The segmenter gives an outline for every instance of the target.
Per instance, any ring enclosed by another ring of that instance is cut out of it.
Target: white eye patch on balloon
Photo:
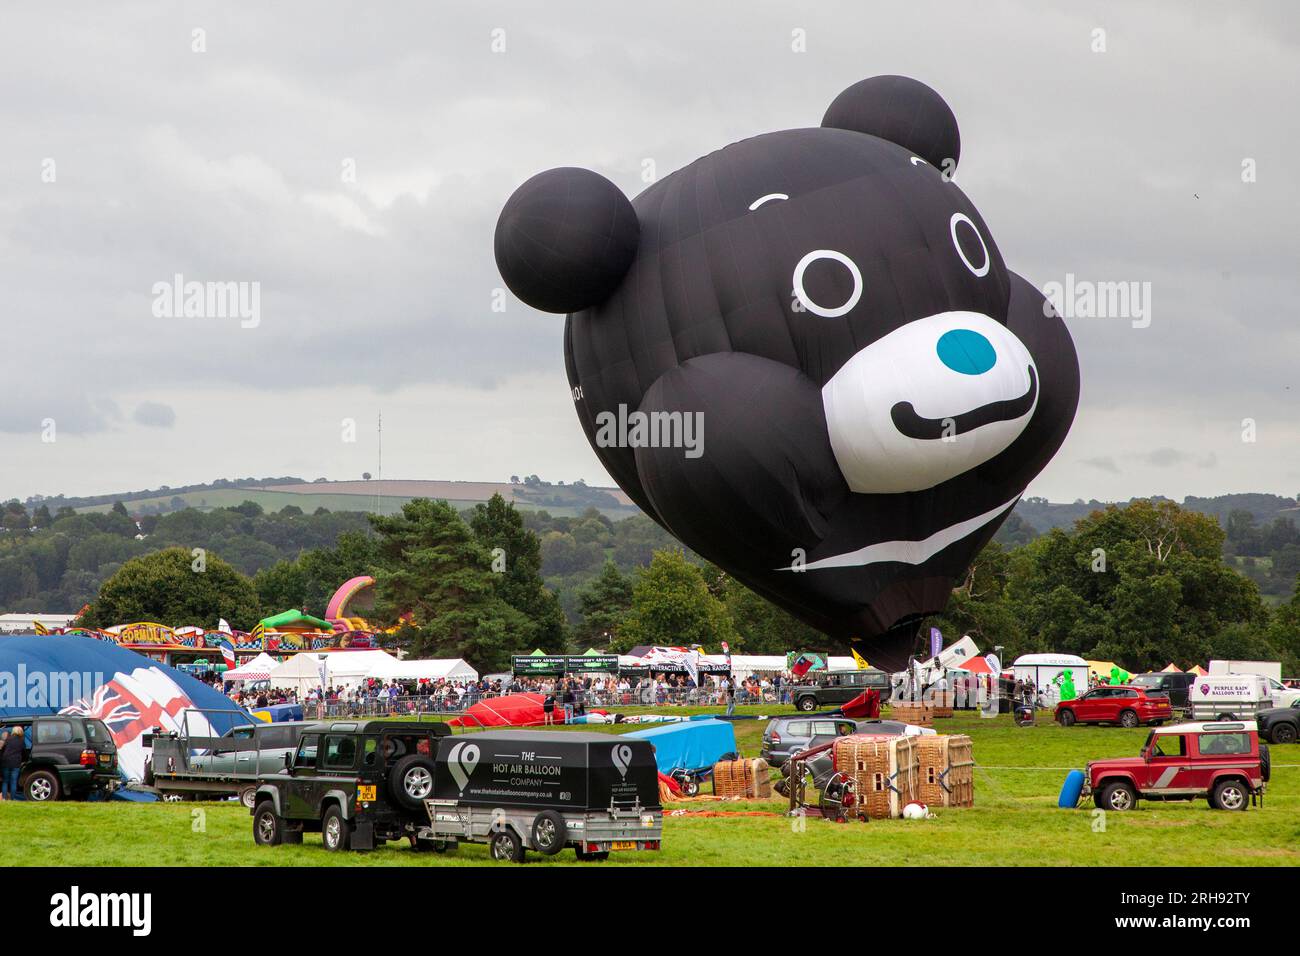
[[[854,355],[821,389],[833,454],[851,491],[862,493],[900,493],[928,489],[980,465],[1004,451],[1023,432],[1036,407],[1040,389],[1037,369],[1025,345],[1007,327],[978,312],[951,311],[916,320],[886,335]]]

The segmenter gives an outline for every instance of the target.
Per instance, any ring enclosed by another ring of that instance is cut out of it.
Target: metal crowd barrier
[[[476,702],[522,692],[540,692],[529,686],[521,690],[453,695],[413,695],[362,697],[345,697],[323,701],[303,701],[304,713],[309,719],[374,717],[379,716],[409,716],[416,718],[427,715],[460,714]],[[651,686],[632,690],[588,690],[579,692],[586,710],[639,706],[726,706],[726,694],[712,688],[669,688],[661,691]],[[754,693],[737,689],[736,705],[775,704],[789,701],[789,695],[783,691],[780,695],[770,689],[765,692]],[[563,711],[564,704],[557,696],[556,711]]]

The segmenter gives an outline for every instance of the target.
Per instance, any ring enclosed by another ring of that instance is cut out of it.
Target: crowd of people
[[[314,715],[355,715],[383,713],[441,713],[461,711],[486,698],[526,692],[537,693],[566,715],[583,715],[588,707],[647,705],[726,705],[789,702],[790,675],[755,675],[736,681],[728,675],[701,675],[698,686],[684,673],[658,673],[636,674],[547,677],[504,675],[472,681],[454,680],[382,681],[368,678],[353,686],[312,687],[300,694],[297,689],[258,684],[222,684],[218,674],[211,679],[236,705],[250,710],[295,703]]]

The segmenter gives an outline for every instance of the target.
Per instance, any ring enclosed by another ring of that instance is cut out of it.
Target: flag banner
[[[792,653],[787,655],[788,666],[792,674],[797,678],[802,677],[812,671],[827,670],[827,662],[822,654],[806,652],[796,655]]]

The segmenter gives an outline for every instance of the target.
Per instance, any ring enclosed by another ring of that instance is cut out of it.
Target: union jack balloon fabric
[[[910,652],[923,653],[918,628],[923,615],[943,611],[952,587],[1065,439],[1079,401],[1079,368],[1066,325],[1038,289],[1007,267],[988,223],[953,180],[961,145],[955,114],[934,89],[904,76],[880,76],[857,82],[834,99],[818,126],[765,133],[721,148],[656,181],[632,200],[598,173],[574,167],[544,171],[522,184],[502,209],[495,236],[495,257],[504,282],[522,301],[540,310],[568,314],[564,339],[566,369],[579,421],[605,469],[642,509],[688,546],[797,617],[854,646],[878,666],[901,666]]]
[[[124,648],[86,636],[0,636],[0,717],[20,717],[58,713],[97,717],[105,723],[118,749],[119,768],[128,780],[142,780],[149,752],[143,745],[144,735],[160,727],[165,731],[183,730],[187,719],[190,734],[220,735],[237,725],[254,722],[219,691],[188,675]]]

